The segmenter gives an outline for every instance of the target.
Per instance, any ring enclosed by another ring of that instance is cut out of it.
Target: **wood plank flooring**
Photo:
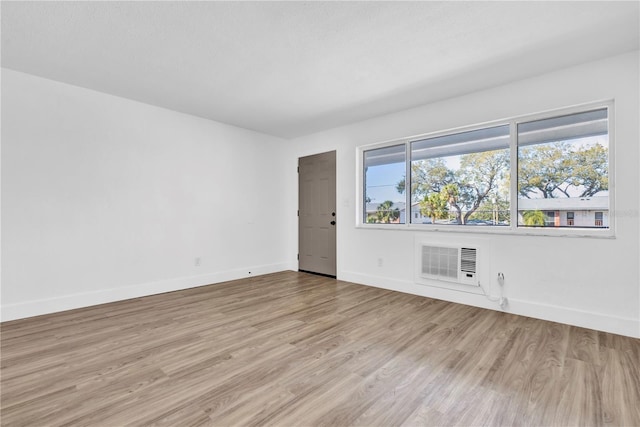
[[[344,282],[297,272],[285,272],[10,322],[1,324],[1,426],[123,426],[127,425],[226,426],[423,426],[470,425],[511,426],[640,426],[640,340]]]

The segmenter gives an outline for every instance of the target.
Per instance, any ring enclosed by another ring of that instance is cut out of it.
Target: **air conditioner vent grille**
[[[420,264],[417,271],[420,279],[436,280],[474,286],[478,286],[477,266],[479,266],[477,249],[459,246],[439,246],[432,244],[426,244],[422,243],[417,254],[417,260]]]
[[[427,275],[455,279],[458,277],[458,249],[454,248],[431,246],[422,246],[422,273]]]
[[[476,249],[472,248],[461,248],[461,271],[471,273],[476,273]]]

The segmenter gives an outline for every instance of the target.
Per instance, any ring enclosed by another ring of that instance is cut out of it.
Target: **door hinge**
[[[297,212],[297,216],[301,216],[299,214],[299,209]]]
[[[297,254],[297,259],[299,262],[299,254]]]
[[[298,174],[299,172],[300,167],[298,165],[297,170]]]

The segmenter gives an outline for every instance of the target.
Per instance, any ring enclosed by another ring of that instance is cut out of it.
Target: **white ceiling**
[[[299,136],[516,80],[565,66],[639,49],[639,1],[547,2],[182,2],[2,2],[2,65],[1,66],[286,138]]]

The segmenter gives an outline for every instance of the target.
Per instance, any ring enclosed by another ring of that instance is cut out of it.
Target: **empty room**
[[[640,1],[308,1],[1,1],[1,313],[0,426],[605,426],[640,426]]]

